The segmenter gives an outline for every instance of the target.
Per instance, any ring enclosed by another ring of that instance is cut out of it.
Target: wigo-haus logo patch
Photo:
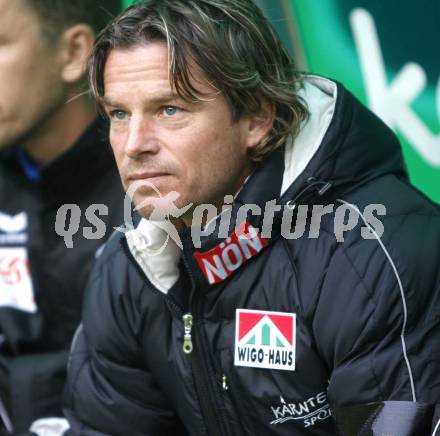
[[[242,309],[236,309],[236,318],[235,353],[234,364],[238,366],[285,370],[295,370],[296,334],[296,315],[292,313],[266,311]]]

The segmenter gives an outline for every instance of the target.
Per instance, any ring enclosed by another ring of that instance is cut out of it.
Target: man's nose
[[[129,132],[125,146],[125,154],[131,158],[135,158],[144,153],[155,154],[160,150],[159,141],[157,137],[156,127],[151,117],[141,116],[133,116],[129,125]]]

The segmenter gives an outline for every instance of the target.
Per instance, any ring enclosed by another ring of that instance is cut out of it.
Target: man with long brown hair
[[[392,132],[341,85],[321,77],[298,74],[271,26],[252,0],[148,0],[135,5],[114,20],[97,39],[90,61],[91,92],[110,119],[110,139],[124,187],[143,217],[136,229],[128,224],[126,231],[107,245],[90,279],[82,322],[73,344],[66,395],[66,413],[74,435],[298,435],[371,434],[427,435],[436,430],[435,406],[440,394],[440,288],[437,265],[440,258],[440,208],[416,191],[408,182],[398,141]]]

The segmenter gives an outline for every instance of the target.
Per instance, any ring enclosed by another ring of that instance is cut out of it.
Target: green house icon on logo
[[[291,347],[292,345],[288,342],[284,336],[278,328],[273,322],[270,317],[266,315],[245,335],[241,342],[242,344],[258,346],[277,347],[277,348],[284,347]]]

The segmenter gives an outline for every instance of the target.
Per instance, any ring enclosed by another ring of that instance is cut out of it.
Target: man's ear
[[[80,81],[84,76],[86,69],[87,60],[95,40],[94,33],[90,26],[83,24],[77,24],[65,30],[61,37],[62,63],[62,68],[61,72],[63,81],[67,84],[73,84]]]
[[[247,131],[247,135],[246,144],[248,148],[253,148],[260,144],[269,133],[273,126],[276,110],[276,106],[274,102],[266,99],[262,99],[261,104],[261,108],[259,113],[250,116]]]

